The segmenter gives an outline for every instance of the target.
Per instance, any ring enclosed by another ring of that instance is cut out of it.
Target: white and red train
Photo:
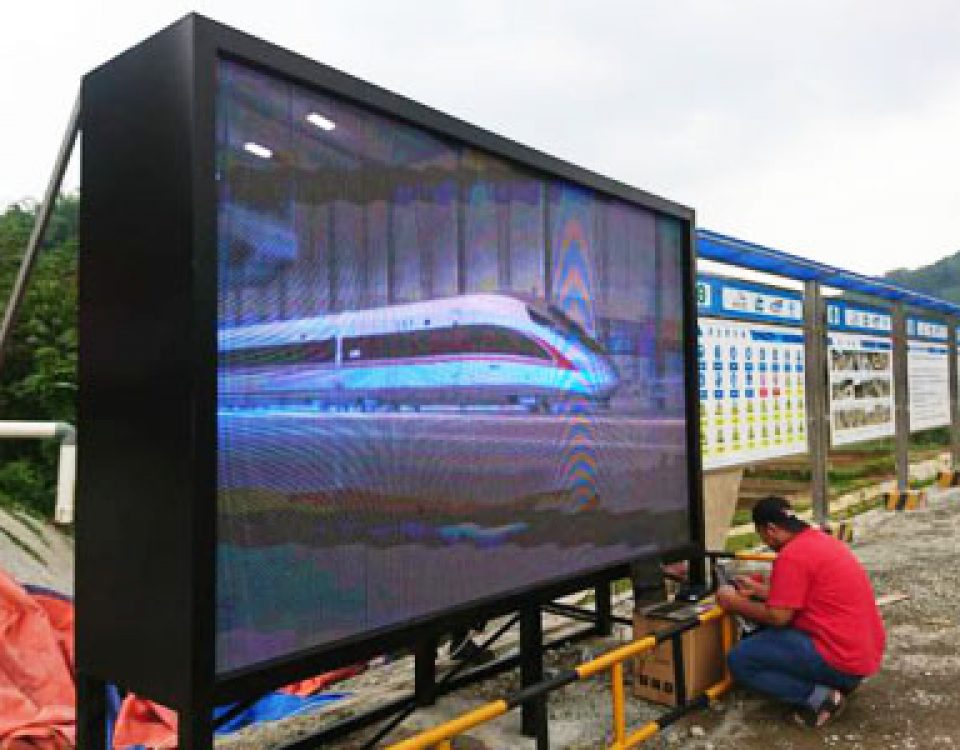
[[[294,404],[325,406],[353,406],[364,409],[401,406],[515,404],[543,410],[577,399],[606,404],[619,385],[619,373],[601,345],[558,307],[496,294],[474,294],[305,318],[222,329],[219,334],[219,400],[223,407]]]

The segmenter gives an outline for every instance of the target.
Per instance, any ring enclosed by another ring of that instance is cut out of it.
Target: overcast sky
[[[42,195],[81,75],[192,9],[544,151],[696,208],[700,226],[867,273],[928,263],[960,249],[960,3],[955,0],[817,0],[778,2],[772,0],[584,2],[500,0],[304,1],[118,2],[28,2],[13,0],[4,4],[0,48],[0,204]],[[76,188],[79,172],[73,169],[69,186]]]

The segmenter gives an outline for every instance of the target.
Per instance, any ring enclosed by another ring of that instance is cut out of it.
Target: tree
[[[76,281],[78,197],[64,195],[57,203],[5,356],[0,376],[0,419],[75,422],[77,382],[77,290]],[[52,442],[0,440],[0,501],[24,506],[49,515],[53,508],[58,446]],[[20,205],[9,207],[0,217],[0,300],[6,306],[36,215],[36,207]]]

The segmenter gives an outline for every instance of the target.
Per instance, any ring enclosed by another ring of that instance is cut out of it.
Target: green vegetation
[[[0,371],[0,419],[75,422],[77,346],[76,311],[77,300],[76,271],[78,200],[76,196],[65,196],[58,202],[23,305]],[[54,503],[58,446],[56,441],[18,440],[0,439],[0,505],[38,515],[51,516]],[[13,205],[0,215],[0,304],[7,304],[34,221],[36,210],[33,206]]]
[[[732,536],[728,536],[725,546],[727,552],[732,553],[755,548],[760,546],[760,538],[758,534],[754,532],[749,532],[743,534]]]
[[[899,269],[888,272],[885,277],[896,283],[908,288],[960,304],[960,251],[955,253],[932,264],[914,269]]]

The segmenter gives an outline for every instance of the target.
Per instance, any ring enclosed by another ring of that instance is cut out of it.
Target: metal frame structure
[[[911,310],[922,311],[944,321],[948,328],[948,363],[951,418],[951,455],[955,464],[960,462],[960,407],[958,403],[957,352],[957,330],[960,323],[960,306],[877,279],[806,259],[789,253],[706,230],[697,231],[697,251],[700,258],[798,281],[804,284],[804,333],[807,352],[806,387],[808,426],[808,451],[811,462],[811,492],[814,520],[823,525],[829,516],[827,470],[831,444],[826,352],[827,322],[823,286],[886,302],[893,318],[892,340],[893,344],[895,422],[894,449],[898,489],[907,490],[909,485],[909,387],[908,380],[906,319]]]
[[[629,560],[513,591],[417,621],[224,674],[215,668],[216,429],[217,213],[214,106],[217,62],[227,58],[344,98],[547,175],[562,178],[683,222],[684,334],[689,540],[656,554],[667,559],[702,559],[703,528],[696,376],[696,318],[693,210],[558,160],[211,21],[191,15],[87,75],[82,90],[83,194],[81,199],[79,426],[81,456],[76,541],[78,729],[80,747],[103,747],[106,683],[113,683],[178,710],[181,750],[212,747],[214,705],[246,700],[287,683],[398,648],[414,646],[420,657],[418,701],[430,702],[437,693],[432,654],[440,634],[473,620],[519,611],[525,624],[523,670],[526,682],[538,680],[543,641],[534,624],[542,606],[567,593],[595,586],[608,600],[610,580],[629,576]],[[598,627],[609,627],[609,601],[599,604]],[[544,713],[533,703],[529,730],[537,732]],[[703,582],[703,565],[692,564],[693,577]]]
[[[612,705],[613,741],[608,750],[626,750],[637,746],[693,711],[704,708],[721,696],[732,686],[732,678],[726,673],[723,679],[692,700],[687,700],[684,685],[684,662],[681,637],[684,633],[721,618],[723,653],[725,657],[733,643],[733,621],[720,607],[714,607],[703,614],[647,636],[544,680],[533,683],[514,693],[483,705],[459,717],[413,737],[389,746],[387,750],[451,750],[453,737],[501,716],[523,704],[534,701],[544,705],[548,694],[573,683],[610,671]],[[651,651],[666,642],[672,643],[678,705],[658,719],[647,723],[632,732],[627,731],[625,706],[624,663]]]
[[[569,685],[609,671],[612,707],[612,743],[605,747],[609,750],[625,750],[636,747],[692,712],[707,707],[732,687],[732,679],[726,666],[721,681],[689,700],[685,684],[685,657],[682,638],[683,634],[715,620],[721,620],[722,650],[724,659],[734,645],[734,619],[716,606],[701,614],[640,638],[573,668],[564,670],[496,700],[490,701],[453,719],[389,746],[387,750],[452,750],[454,738],[532,701],[545,703],[550,694]],[[628,733],[625,707],[624,664],[668,642],[672,648],[676,705],[661,716]],[[716,572],[719,558],[770,563],[775,559],[775,554],[742,552],[736,553],[707,552],[703,560],[709,563],[711,590],[715,590],[718,580]],[[544,726],[544,733],[538,736],[538,750],[544,750],[550,746]]]

